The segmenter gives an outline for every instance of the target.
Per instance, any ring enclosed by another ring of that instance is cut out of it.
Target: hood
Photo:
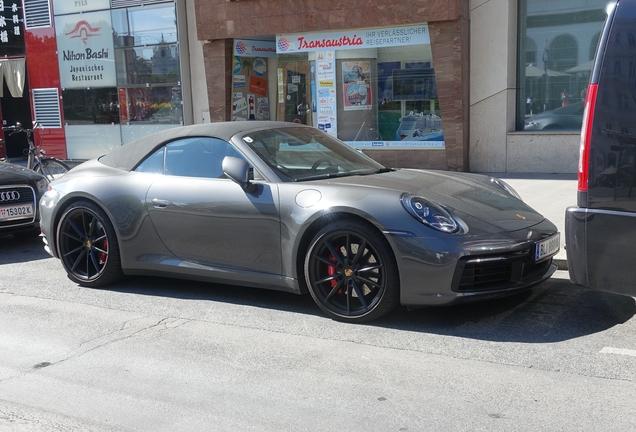
[[[402,169],[394,171],[375,175],[366,176],[346,177],[332,180],[331,184],[335,183],[387,189],[422,197],[440,204],[450,211],[463,219],[471,226],[470,220],[476,219],[499,229],[509,231],[514,231],[528,228],[543,221],[544,217],[522,201],[514,197],[498,186],[491,183],[490,177],[484,175],[437,171],[430,171],[410,169]]]
[[[0,165],[0,184],[22,184],[28,181],[35,182],[45,178],[40,174],[19,165],[2,162]]]

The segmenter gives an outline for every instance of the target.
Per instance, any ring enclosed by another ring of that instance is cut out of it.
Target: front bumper
[[[449,235],[444,238],[428,239],[405,236],[392,236],[388,239],[393,245],[400,271],[401,303],[408,306],[431,305],[448,305],[508,296],[521,292],[545,281],[556,271],[557,265],[551,261],[554,254],[539,261],[535,261],[534,251],[536,243],[555,234],[559,230],[550,222],[545,220],[532,227],[514,232],[504,232],[494,235],[475,237]]]

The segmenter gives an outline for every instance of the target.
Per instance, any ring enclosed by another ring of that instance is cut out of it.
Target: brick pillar
[[[233,50],[233,39],[220,39],[218,40],[213,40],[203,44],[204,58],[209,105],[210,105],[210,118],[212,122],[226,121],[231,120],[232,90],[232,72]]]
[[[461,16],[459,20],[451,21],[429,22],[429,27],[436,81],[439,96],[441,116],[446,148],[446,158],[448,169],[455,171],[469,171],[468,159],[469,140],[469,21]]]

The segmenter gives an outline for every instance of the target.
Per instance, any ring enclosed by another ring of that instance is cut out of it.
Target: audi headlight
[[[523,200],[519,194],[518,194],[514,188],[513,188],[507,183],[499,178],[491,177],[490,179],[492,184],[493,183],[496,185],[500,188],[504,190],[508,193],[521,201],[523,201]]]
[[[458,223],[454,220],[447,210],[438,204],[420,197],[404,194],[401,198],[402,205],[416,219],[428,226],[439,231],[447,233],[453,233],[457,231],[459,227]]]
[[[40,180],[38,180],[36,185],[39,193],[39,195],[41,195],[45,192],[46,192],[48,185],[48,181],[44,178]]]

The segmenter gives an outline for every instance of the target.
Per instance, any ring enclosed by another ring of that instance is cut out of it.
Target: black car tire
[[[57,244],[60,258],[69,278],[80,285],[88,287],[99,287],[114,283],[121,279],[123,275],[117,238],[111,222],[103,210],[95,204],[89,201],[79,201],[72,204],[66,209],[59,222],[57,233]]]
[[[344,219],[330,223],[317,233],[312,241],[305,258],[304,270],[307,286],[314,300],[325,313],[335,320],[353,323],[363,323],[379,318],[394,309],[399,304],[399,277],[397,264],[388,241],[372,227],[361,221]]]

